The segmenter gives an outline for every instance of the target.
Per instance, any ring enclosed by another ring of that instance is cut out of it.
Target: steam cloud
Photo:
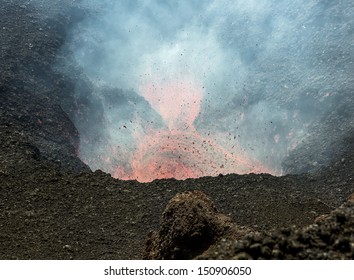
[[[188,136],[196,141],[208,139],[214,145],[211,150],[223,149],[227,162],[220,160],[215,167],[207,169],[202,175],[213,175],[233,170],[234,166],[225,166],[241,155],[253,169],[246,169],[239,172],[267,171],[277,175],[282,173],[281,164],[286,155],[307,137],[310,125],[321,120],[346,95],[352,95],[354,82],[354,4],[351,0],[337,1],[315,0],[310,1],[270,0],[211,0],[207,1],[191,0],[169,1],[156,0],[144,1],[84,1],[91,14],[72,31],[70,45],[74,53],[73,59],[78,63],[95,86],[92,104],[104,112],[104,126],[83,126],[78,118],[74,121],[82,134],[91,135],[88,140],[82,139],[80,155],[94,169],[100,168],[122,178],[133,178],[124,174],[132,172],[134,157],[139,149],[139,141],[150,142],[144,135],[156,137],[163,134],[159,145],[172,135],[164,135],[169,130],[197,131],[199,136]],[[163,112],[173,110],[173,102],[185,93],[181,106],[190,113],[193,103],[198,103],[198,113],[186,127],[171,127]],[[182,88],[169,95],[170,104],[161,100],[173,85]],[[205,163],[199,162],[197,168],[202,170]],[[177,155],[170,151],[167,156],[172,158]],[[182,163],[188,166],[192,164],[189,159]],[[78,85],[78,96],[84,94]],[[95,141],[93,135],[99,135],[100,141]],[[208,153],[201,144],[198,149]],[[201,100],[195,100],[197,91]],[[177,133],[176,139],[184,137]]]

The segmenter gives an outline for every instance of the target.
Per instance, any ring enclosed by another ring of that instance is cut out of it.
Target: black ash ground
[[[324,258],[353,259],[353,204],[343,204],[354,191],[354,150],[353,117],[354,99],[350,95],[321,122],[314,126],[312,135],[303,146],[290,155],[285,165],[289,171],[300,173],[305,169],[313,173],[276,177],[266,174],[232,175],[184,180],[158,180],[144,185],[135,181],[119,181],[100,171],[92,172],[77,156],[80,137],[71,119],[80,110],[83,122],[92,123],[91,117],[99,122],[101,113],[98,109],[92,115],[91,106],[92,99],[85,95],[78,99],[74,93],[79,79],[82,88],[90,95],[90,83],[76,67],[72,67],[71,76],[66,76],[51,66],[68,58],[63,51],[68,30],[88,12],[77,4],[58,5],[53,3],[52,17],[42,18],[40,9],[22,1],[4,0],[0,12],[0,57],[1,61],[0,96],[0,259],[139,259],[143,257],[146,239],[150,231],[159,229],[161,216],[169,200],[182,191],[199,190],[208,195],[220,212],[228,216],[239,226],[244,226],[261,233],[238,241],[221,237],[201,258],[270,258],[320,259]],[[314,223],[316,217],[336,211],[321,222]],[[325,134],[332,133],[334,126],[337,137],[328,139]]]

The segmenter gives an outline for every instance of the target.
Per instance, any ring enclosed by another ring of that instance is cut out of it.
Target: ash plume
[[[196,162],[183,151],[167,152],[167,158],[183,158],[171,167],[173,176],[176,166],[182,165],[204,171],[196,174],[187,172],[179,178],[226,173],[268,172],[279,175],[292,169],[283,170],[282,163],[295,151],[306,145],[306,141],[323,137],[323,135],[313,136],[327,117],[345,103],[353,101],[354,75],[354,3],[348,0],[334,2],[321,0],[305,1],[274,0],[168,1],[116,1],[105,0],[80,2],[87,12],[85,19],[72,30],[67,43],[73,54],[72,60],[80,65],[91,84],[89,100],[91,111],[99,111],[100,123],[94,118],[84,124],[77,113],[73,120],[83,136],[80,148],[80,157],[94,169],[102,169],[121,178],[134,179],[134,164],[146,157],[137,154],[142,151],[152,153],[146,156],[151,161],[155,144],[160,151],[162,143],[169,139],[165,131],[171,131],[171,116],[164,118],[164,112],[175,112],[173,101],[182,96],[183,102],[178,104],[184,111],[183,116],[177,114],[172,117],[182,121],[187,125],[178,127],[177,139],[188,137],[201,140],[194,152],[206,153],[222,149],[227,162],[220,160],[205,168],[206,162],[199,158]],[[234,168],[234,158],[240,155],[252,168]],[[170,171],[156,163],[150,173],[158,173],[160,169],[168,175]],[[193,103],[198,105],[198,113],[186,122],[186,116],[190,117]],[[149,135],[156,137],[152,146],[140,148],[141,142],[150,143]],[[77,97],[82,98],[87,91],[77,85]],[[344,131],[354,128],[352,122],[348,121]],[[214,146],[209,150],[203,146],[203,140]],[[348,111],[347,120],[354,120],[353,111]],[[195,99],[194,92],[200,92],[200,100]],[[170,103],[162,101],[169,94]],[[188,136],[192,131],[199,135]],[[161,161],[161,153],[155,160]],[[338,125],[334,122],[329,127]]]

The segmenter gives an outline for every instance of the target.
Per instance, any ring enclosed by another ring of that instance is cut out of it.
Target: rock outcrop
[[[221,237],[225,235],[242,236],[250,230],[243,228],[237,228],[229,217],[223,214],[219,213],[214,204],[207,195],[200,191],[189,191],[178,194],[172,198],[168,204],[162,216],[161,227],[159,231],[150,232],[143,257],[146,259],[190,259],[195,257],[205,251]]]

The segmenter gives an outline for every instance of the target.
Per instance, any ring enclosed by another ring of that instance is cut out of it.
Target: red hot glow
[[[172,178],[181,179],[202,177],[203,176],[215,176],[219,174],[237,173],[242,174],[249,173],[270,172],[258,164],[255,164],[241,153],[239,148],[227,149],[219,144],[209,136],[207,137],[200,134],[195,128],[193,124],[200,111],[200,107],[203,95],[203,88],[193,81],[184,79],[186,80],[168,83],[164,82],[153,84],[147,84],[141,88],[142,94],[149,103],[161,116],[165,122],[168,128],[155,130],[143,135],[135,135],[135,139],[137,143],[137,148],[131,158],[129,172],[120,166],[116,169],[114,177],[127,180],[134,179],[143,182],[149,182],[155,179]]]

